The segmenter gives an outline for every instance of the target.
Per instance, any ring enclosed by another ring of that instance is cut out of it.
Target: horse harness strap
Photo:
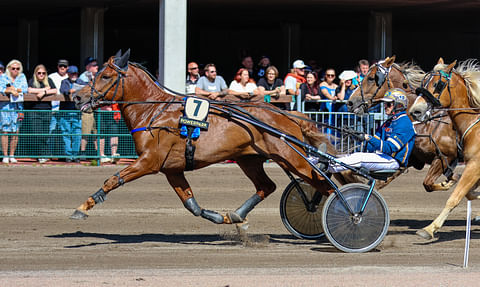
[[[194,155],[196,148],[193,144],[192,141],[192,135],[195,128],[196,127],[191,126],[187,126],[187,138],[186,142],[185,153],[186,163],[185,170],[188,171],[194,170]]]
[[[463,143],[464,139],[469,131],[478,123],[480,122],[480,117],[468,127],[462,135],[461,139],[460,140],[460,144],[463,148]]]

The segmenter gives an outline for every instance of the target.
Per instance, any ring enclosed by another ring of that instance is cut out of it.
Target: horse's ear
[[[115,64],[120,68],[123,70],[127,70],[128,66],[128,62],[130,54],[130,49],[129,49],[120,57],[115,59]]]
[[[444,61],[442,57],[440,57],[437,62],[437,64],[444,64]]]
[[[389,67],[395,62],[395,56],[390,57],[392,58],[388,57],[387,58],[385,61],[384,66],[388,68]]]
[[[120,48],[114,56],[114,58],[119,58],[122,54],[122,52]]]
[[[455,60],[455,61],[448,65],[448,66],[445,70],[445,72],[450,73],[455,66],[457,62],[457,60]]]

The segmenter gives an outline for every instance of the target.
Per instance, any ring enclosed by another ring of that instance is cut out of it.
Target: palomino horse
[[[440,120],[432,121],[425,123],[414,123],[417,134],[413,151],[409,160],[408,165],[418,169],[422,169],[426,163],[431,165],[425,178],[423,184],[426,191],[447,190],[457,182],[459,175],[452,173],[457,163],[458,155],[456,143],[456,133],[452,128],[450,119],[446,115]],[[347,104],[350,111],[361,115],[365,112],[380,99],[384,96],[385,92],[391,88],[401,88],[407,92],[409,108],[416,99],[415,89],[420,86],[424,78],[425,74],[419,67],[412,63],[400,64],[394,63],[396,56],[392,56],[372,66],[362,82],[360,88],[356,90],[349,99]],[[382,188],[403,172],[399,171],[386,182],[382,185],[377,185],[377,188]],[[446,175],[447,181],[437,184],[435,182],[442,173]]]
[[[202,130],[199,137],[195,139],[181,134],[179,121],[187,111],[184,97],[167,93],[158,86],[151,75],[140,65],[128,62],[130,51],[122,55],[112,56],[97,75],[90,87],[86,87],[74,94],[77,107],[87,112],[113,101],[117,101],[127,126],[132,133],[138,158],[130,165],[107,179],[99,190],[78,207],[72,216],[73,220],[87,218],[87,211],[105,200],[107,194],[121,185],[145,175],[163,172],[186,208],[196,216],[200,216],[215,223],[242,223],[252,209],[275,190],[276,186],[264,171],[263,164],[267,159],[273,159],[280,167],[297,175],[323,194],[328,196],[330,188],[326,180],[316,172],[312,168],[306,160],[286,144],[284,140],[268,131],[269,127],[281,131],[284,137],[291,136],[301,139],[305,138],[308,143],[315,147],[328,142],[327,137],[319,133],[315,124],[287,116],[271,110],[273,106],[266,103],[250,103],[243,108],[241,103],[210,102],[207,119],[209,125],[208,130]],[[253,183],[257,192],[235,211],[222,215],[214,211],[201,208],[196,201],[191,188],[184,175],[188,160],[186,154],[187,148],[190,152],[192,169],[197,169],[229,159],[234,160]],[[240,113],[248,119],[262,121],[267,128],[260,128],[230,115],[235,112]],[[304,149],[300,144],[290,143],[305,155]],[[334,153],[333,146],[328,144],[328,153]]]
[[[450,213],[460,202],[463,196],[470,200],[479,198],[478,193],[474,192],[479,183],[480,175],[480,147],[476,141],[480,138],[479,112],[480,108],[480,67],[475,60],[468,60],[460,63],[458,69],[453,69],[457,61],[448,65],[444,64],[441,58],[427,79],[426,88],[418,91],[420,95],[410,109],[410,114],[416,119],[422,121],[431,118],[433,108],[443,108],[447,110],[455,128],[461,136],[459,143],[463,146],[464,158],[466,165],[457,185],[447,201],[445,207],[440,214],[431,224],[416,233],[423,238],[431,239],[444,223]]]

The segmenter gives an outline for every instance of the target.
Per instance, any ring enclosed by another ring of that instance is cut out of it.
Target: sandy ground
[[[186,211],[162,174],[148,176],[129,183],[108,195],[106,202],[94,208],[86,221],[73,221],[68,218],[75,208],[98,189],[106,178],[120,170],[122,166],[91,167],[78,165],[58,166],[0,166],[1,191],[0,212],[0,286],[439,286],[476,286],[480,278],[480,227],[473,225],[468,269],[462,268],[464,256],[466,205],[465,200],[454,210],[434,241],[425,241],[415,235],[416,230],[429,224],[442,209],[450,192],[425,193],[421,185],[426,171],[409,170],[381,192],[390,208],[391,225],[385,240],[373,251],[361,254],[348,254],[337,250],[325,239],[314,241],[297,239],[286,230],[281,221],[278,208],[281,194],[289,180],[275,164],[266,164],[266,170],[277,185],[277,191],[254,209],[249,216],[248,241],[240,240],[234,226],[213,224]],[[251,196],[254,190],[252,185],[235,164],[221,164],[186,174],[201,207],[222,212],[235,209]],[[472,202],[473,210],[478,210],[476,202]]]

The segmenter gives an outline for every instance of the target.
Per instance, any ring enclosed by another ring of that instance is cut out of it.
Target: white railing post
[[[470,243],[471,223],[471,200],[468,200],[467,202],[467,206],[466,233],[465,250],[464,255],[464,259],[463,268],[467,268],[468,267],[469,247]]]

